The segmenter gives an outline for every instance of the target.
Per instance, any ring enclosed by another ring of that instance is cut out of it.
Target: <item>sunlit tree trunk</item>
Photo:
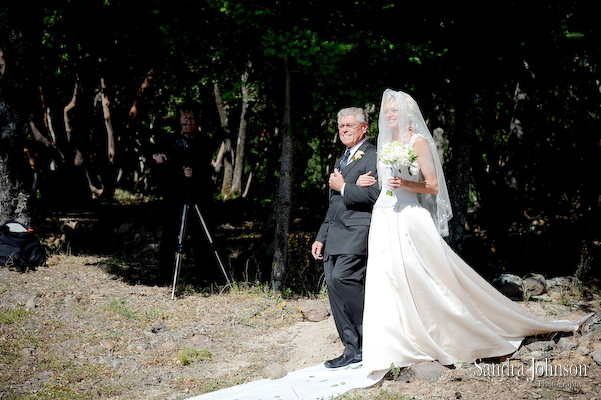
[[[223,200],[226,200],[230,192],[233,172],[233,152],[231,143],[229,123],[228,114],[225,108],[221,92],[221,88],[218,81],[214,81],[213,84],[215,98],[221,126],[225,136],[220,151],[219,163],[215,168],[223,168],[223,178],[221,191]]]
[[[106,163],[99,163],[98,177],[100,182],[100,195],[105,199],[112,199],[116,188],[117,176],[115,163],[116,143],[116,137],[111,114],[110,103],[110,99],[107,93],[107,88],[105,78],[101,76],[100,81],[100,107],[102,111],[103,125],[104,132],[106,139],[106,159]],[[98,161],[102,160],[101,156]]]
[[[135,96],[128,113],[128,118],[123,131],[120,136],[120,143],[122,150],[119,155],[121,162],[117,162],[119,165],[119,170],[117,178],[117,182],[130,178],[136,188],[140,185],[147,188],[147,181],[145,181],[147,171],[151,169],[152,165],[152,159],[140,154],[135,158],[131,156],[132,149],[135,148],[136,134],[138,130],[138,125],[140,109],[149,90],[154,76],[154,70],[150,69],[147,73]]]
[[[72,137],[72,126],[70,116],[70,112],[74,109],[76,105],[79,92],[80,84],[79,76],[76,76],[76,81],[74,85],[73,95],[70,102],[64,107],[63,112],[64,123],[66,136],[68,142],[70,142]]]
[[[250,63],[249,63],[246,70],[242,76],[242,83],[241,87],[242,97],[242,103],[240,121],[236,146],[236,148],[232,184],[230,192],[230,197],[235,197],[240,196],[242,189],[242,178],[244,170],[244,164],[245,146],[247,131],[247,113],[250,102],[250,96],[249,89],[247,85],[248,81],[250,67]]]
[[[143,100],[145,91],[150,87],[153,78],[154,70],[151,69],[147,74],[136,95],[133,102],[128,114],[129,116],[129,120],[125,128],[131,128],[132,123],[137,119],[139,110],[139,106]]]
[[[223,177],[221,190],[222,200],[228,200],[242,195],[242,184],[244,169],[244,161],[248,119],[248,111],[250,104],[250,92],[248,86],[248,80],[251,66],[250,61],[241,77],[241,85],[242,101],[240,115],[240,120],[235,148],[234,149],[233,140],[229,123],[228,113],[222,98],[221,89],[217,80],[213,82],[214,91],[216,103],[220,119],[221,126],[225,134],[225,138],[222,144],[217,161],[214,165],[216,170],[223,168]]]
[[[113,127],[112,122],[110,110],[110,101],[106,93],[106,86],[104,78],[101,78],[101,104],[106,132],[107,142],[106,140],[107,148],[107,160],[109,164],[113,164],[115,156],[115,136]]]
[[[223,160],[223,178],[221,192],[223,200],[228,200],[231,192],[232,183],[233,179],[233,174],[234,166],[233,168],[234,151],[233,151],[231,138],[227,137],[224,141],[224,152],[222,160]]]

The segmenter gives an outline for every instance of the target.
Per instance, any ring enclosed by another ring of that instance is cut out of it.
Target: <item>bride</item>
[[[363,363],[368,372],[406,366],[419,362],[436,360],[445,366],[461,361],[471,363],[477,359],[508,355],[516,351],[524,337],[556,331],[576,331],[588,316],[575,321],[548,322],[529,312],[500,293],[469,266],[441,239],[448,234],[448,222],[452,215],[448,193],[436,146],[415,100],[406,93],[387,89],[383,94],[379,118],[378,153],[388,143],[399,141],[413,149],[417,157],[409,167],[401,167],[400,176],[380,160],[378,164],[379,184],[389,190],[382,190],[373,210],[369,238],[364,317]],[[358,178],[357,185],[366,186],[376,183],[374,178],[365,175]]]

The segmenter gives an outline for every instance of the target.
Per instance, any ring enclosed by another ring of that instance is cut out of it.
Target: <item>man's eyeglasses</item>
[[[357,123],[355,124],[338,124],[338,128],[339,130],[344,129],[348,127],[350,129],[354,129],[363,124],[361,123]]]

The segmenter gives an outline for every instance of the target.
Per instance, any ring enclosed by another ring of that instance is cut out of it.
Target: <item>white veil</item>
[[[398,140],[408,143],[411,137],[410,131],[426,139],[434,160],[438,184],[438,195],[416,193],[420,204],[429,211],[436,226],[441,236],[448,236],[448,222],[452,217],[452,211],[445,179],[436,145],[424,119],[417,103],[410,95],[404,92],[387,89],[383,93],[378,124],[379,130],[377,141],[377,148],[379,153],[384,145],[394,140]],[[393,99],[396,100],[399,110],[398,114],[399,132],[397,136],[388,125],[383,114],[384,106]],[[378,170],[378,177],[384,177],[383,171]],[[378,169],[382,168],[383,164],[379,162]]]

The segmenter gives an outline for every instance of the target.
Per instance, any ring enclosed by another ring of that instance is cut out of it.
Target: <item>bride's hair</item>
[[[378,133],[377,144],[378,152],[387,144],[395,140],[399,140],[405,143],[409,143],[410,138],[415,134],[427,140],[433,158],[438,184],[438,191],[436,195],[417,193],[418,200],[431,214],[433,220],[441,236],[448,236],[448,222],[452,217],[452,212],[446,184],[438,151],[432,136],[426,124],[417,102],[408,93],[386,89],[383,94],[378,125]],[[397,109],[398,132],[393,132],[389,126],[384,115],[383,111],[392,101],[396,102]],[[384,165],[379,163],[378,177],[385,176],[380,169]]]
[[[406,126],[408,132],[414,133],[416,130],[417,121],[415,119],[415,115],[421,114],[419,107],[416,101],[408,94],[404,92],[398,92],[388,91],[384,93],[382,100],[382,108],[387,105],[393,102],[397,103],[397,107],[401,110],[408,107],[407,111],[411,112],[404,112],[401,117],[401,118],[405,120]],[[406,104],[398,104],[397,98],[399,93],[402,97]],[[401,138],[404,142],[408,141],[411,135],[408,137]]]

